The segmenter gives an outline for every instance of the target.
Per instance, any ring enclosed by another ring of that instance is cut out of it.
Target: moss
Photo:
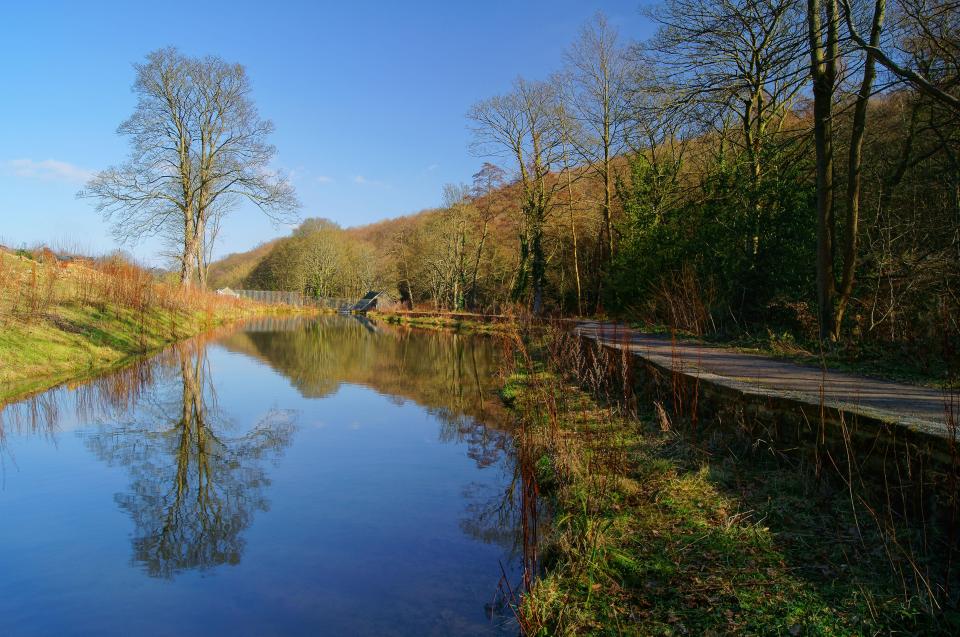
[[[517,441],[524,448],[552,516],[542,549],[544,572],[522,601],[519,614],[528,633],[539,635],[791,635],[954,634],[956,618],[948,612],[935,615],[925,612],[923,593],[904,587],[882,546],[882,538],[858,522],[843,489],[832,490],[793,466],[741,449],[733,452],[729,441],[698,445],[673,431],[663,432],[652,416],[628,419],[558,376],[537,369],[509,376],[502,392],[523,422]]]

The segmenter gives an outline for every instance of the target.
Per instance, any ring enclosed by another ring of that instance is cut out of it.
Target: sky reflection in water
[[[502,565],[517,580],[520,560],[512,495],[513,459],[493,381],[500,362],[500,347],[494,339],[399,329],[338,316],[313,321],[267,322],[173,347],[158,357],[76,388],[61,388],[4,409],[1,417],[0,635],[82,634],[387,635],[479,635],[516,633],[508,612],[496,600]]]

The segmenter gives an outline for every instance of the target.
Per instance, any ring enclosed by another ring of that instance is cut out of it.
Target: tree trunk
[[[610,167],[610,149],[609,142],[605,140],[604,145],[604,175],[603,173],[604,185],[603,214],[607,243],[605,247],[607,252],[606,257],[606,263],[612,259],[614,252],[614,241],[612,231],[612,215],[611,211],[612,193],[612,189]]]
[[[519,235],[519,251],[517,271],[512,288],[511,295],[513,301],[516,302],[522,301],[526,293],[528,284],[530,244],[528,233],[525,231]]]
[[[578,315],[583,315],[582,290],[579,267],[578,246],[578,238],[575,217],[571,201],[570,213],[570,217],[573,246],[573,260],[577,300],[577,307]]]
[[[755,267],[759,251],[760,235],[760,221],[762,210],[762,203],[760,199],[760,184],[762,172],[761,159],[761,131],[759,125],[761,114],[761,88],[755,88],[750,100],[744,103],[744,110],[742,114],[742,124],[744,135],[744,142],[747,152],[750,177],[750,191],[748,195],[748,206],[751,216],[750,222],[752,231],[746,249],[751,258],[751,267]],[[756,113],[754,117],[754,106],[756,102]],[[755,131],[755,120],[758,124]]]
[[[475,310],[477,304],[476,299],[478,284],[479,272],[482,258],[483,250],[488,234],[488,228],[489,222],[486,216],[483,221],[482,229],[476,252],[476,257],[473,269],[472,280],[470,290],[470,308]]]
[[[577,300],[577,314],[583,316],[582,289],[579,265],[578,246],[578,239],[574,208],[574,198],[572,186],[572,182],[571,167],[568,158],[566,141],[564,142],[563,149],[563,157],[564,171],[566,178],[566,183],[568,202],[568,208],[570,220],[572,239],[573,261]]]
[[[857,261],[859,211],[862,165],[862,148],[866,128],[868,105],[875,76],[875,57],[868,49],[865,61],[862,81],[854,112],[849,153],[844,250],[841,280],[833,322],[833,340],[839,339],[845,311],[853,290]],[[882,28],[886,0],[876,0],[871,30],[870,43],[872,47],[878,47]]]
[[[198,222],[197,232],[198,236],[196,243],[196,253],[197,267],[198,287],[205,290],[207,286],[207,271],[208,265],[206,255],[206,224],[205,220],[201,218]]]
[[[181,264],[180,283],[182,287],[191,287],[194,285],[196,261],[195,241],[196,241],[193,215],[191,209],[184,213],[184,224],[183,251],[181,257]]]
[[[533,291],[533,299],[532,310],[533,314],[538,316],[542,313],[543,304],[546,264],[542,243],[542,224],[538,221],[532,233],[531,242],[531,263]]]
[[[817,292],[820,340],[832,339],[835,335],[833,306],[835,293],[833,235],[833,193],[834,183],[832,110],[836,73],[837,41],[837,23],[836,0],[808,0],[807,9],[814,102],[814,133],[816,154],[817,228]],[[820,12],[825,7],[827,18],[826,47],[821,40],[822,22]]]

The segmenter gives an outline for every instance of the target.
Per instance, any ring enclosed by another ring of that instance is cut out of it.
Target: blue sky
[[[244,64],[251,74],[257,108],[275,124],[276,166],[291,174],[303,206],[301,217],[326,216],[345,226],[360,225],[438,205],[443,183],[468,181],[483,159],[471,156],[465,113],[473,102],[506,90],[516,75],[542,79],[561,66],[563,51],[594,12],[603,11],[627,41],[647,37],[652,29],[639,12],[639,0],[442,2],[95,2],[6,2],[0,22],[0,72],[4,96],[0,103],[0,243],[16,246],[43,242],[73,246],[94,253],[115,248],[108,226],[87,202],[74,197],[89,173],[125,160],[127,142],[114,131],[134,108],[132,64],[156,48],[173,44],[189,54],[214,54]],[[240,208],[227,220],[216,254],[245,250],[290,229],[273,225],[255,210]],[[157,262],[155,241],[147,240],[129,249],[144,261]]]

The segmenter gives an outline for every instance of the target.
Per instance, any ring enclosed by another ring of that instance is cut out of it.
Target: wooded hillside
[[[477,103],[467,115],[475,134],[474,153],[486,160],[468,184],[447,185],[440,208],[363,227],[345,229],[310,219],[290,237],[212,265],[210,279],[218,285],[291,289],[327,296],[352,296],[374,287],[394,290],[410,306],[498,312],[512,306],[546,313],[615,315],[701,334],[741,334],[767,330],[799,340],[847,340],[941,359],[956,353],[960,302],[960,132],[956,92],[960,79],[957,3],[923,0],[858,5],[836,0],[713,3],[700,0],[668,0],[650,12],[661,28],[650,41],[627,43],[600,17],[584,27],[557,76],[541,81],[517,80],[510,92]]]

